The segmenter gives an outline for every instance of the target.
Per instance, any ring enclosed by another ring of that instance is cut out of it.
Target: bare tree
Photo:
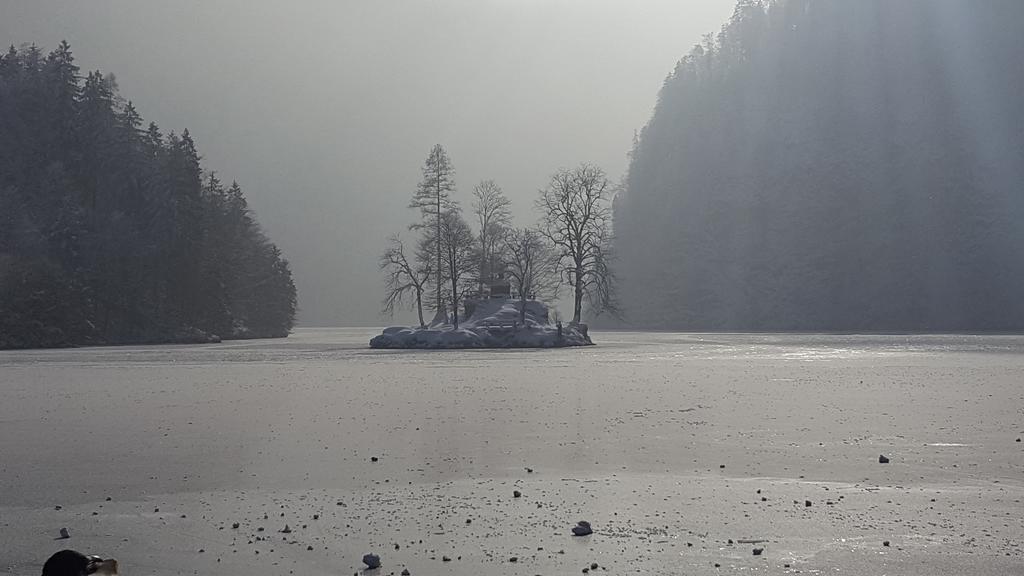
[[[509,229],[503,237],[504,258],[503,262],[512,287],[518,293],[520,313],[520,323],[525,325],[526,305],[529,298],[555,298],[560,284],[558,268],[559,264],[558,254],[539,231],[529,228]]]
[[[480,253],[479,269],[477,273],[479,284],[479,291],[483,293],[483,285],[492,278],[496,259],[495,248],[499,246],[501,237],[510,225],[511,219],[509,208],[511,203],[502,190],[493,180],[484,180],[474,187],[472,208],[479,227],[478,238]]]
[[[561,169],[553,175],[547,187],[541,191],[536,204],[541,213],[540,231],[559,251],[559,272],[562,280],[573,288],[574,304],[573,323],[580,323],[583,302],[585,298],[596,313],[617,311],[614,290],[614,277],[610,268],[611,212],[609,205],[611,186],[605,173],[601,168],[585,163],[573,169]]]
[[[455,329],[459,327],[459,303],[468,291],[472,290],[473,283],[472,278],[478,262],[474,235],[469,226],[457,211],[449,211],[442,214],[441,223],[440,245],[443,258],[444,276],[450,283],[447,296],[450,302],[452,311],[452,322]]]
[[[442,216],[445,212],[458,211],[458,206],[449,196],[455,189],[454,176],[455,172],[453,164],[443,146],[436,144],[431,150],[423,168],[423,179],[419,184],[409,207],[420,210],[423,222],[411,225],[411,229],[429,228],[433,232],[436,257],[435,277],[436,307],[439,315],[444,308],[442,301],[442,255],[441,242]]]
[[[380,258],[380,269],[386,273],[386,285],[387,293],[383,303],[383,311],[391,315],[394,311],[395,307],[404,305],[407,298],[412,297],[411,303],[415,304],[420,326],[425,326],[422,300],[432,271],[429,264],[431,259],[410,261],[406,256],[403,243],[398,235],[394,235],[389,238],[390,244]]]

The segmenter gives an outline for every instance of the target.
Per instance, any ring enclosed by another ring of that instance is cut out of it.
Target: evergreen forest
[[[616,269],[624,314],[637,326],[690,330],[799,331],[1018,331],[1024,328],[1024,152],[1024,3],[1017,0],[741,0],[720,32],[706,35],[666,78],[649,124],[636,136],[625,190],[615,201]]]
[[[128,343],[203,342],[232,338],[283,337],[292,329],[296,310],[296,292],[289,267],[280,250],[262,233],[238,184],[224,184],[213,171],[204,171],[197,148],[188,131],[163,133],[155,123],[146,124],[131,102],[119,96],[115,78],[97,71],[81,74],[68,43],[62,43],[49,54],[34,45],[10,49],[0,57],[0,348],[44,347]]]

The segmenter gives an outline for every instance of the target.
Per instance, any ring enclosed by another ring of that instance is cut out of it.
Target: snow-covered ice
[[[287,339],[196,345],[114,347],[0,352],[0,575],[39,575],[45,558],[59,549],[74,548],[118,559],[125,574],[230,576],[431,574],[446,576],[576,574],[598,562],[597,574],[777,575],[795,574],[932,576],[936,574],[1022,575],[1024,525],[1024,447],[1021,421],[1024,336],[871,336],[596,332],[601,346],[553,349],[454,350],[439,355],[365,349],[374,329],[302,329]],[[366,553],[379,554],[382,568],[364,573]],[[590,521],[593,534],[574,538],[571,528]],[[64,526],[72,539],[55,540]]]

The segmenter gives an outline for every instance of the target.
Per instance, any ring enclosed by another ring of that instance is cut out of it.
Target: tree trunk
[[[458,308],[459,302],[457,288],[457,283],[453,273],[452,280],[452,302],[453,312],[452,310],[453,325],[455,330],[458,330],[459,324],[459,320]]]
[[[581,314],[583,291],[582,275],[581,274],[582,270],[580,266],[577,266],[574,287],[574,309],[573,324],[579,324],[581,320]]]
[[[478,294],[477,298],[483,298],[483,290],[485,281],[490,282],[491,278],[486,277],[490,276],[487,272],[487,243],[485,235],[481,233],[481,255],[480,270],[478,282]]]
[[[417,288],[416,295],[416,299],[417,309],[420,327],[426,326],[425,325],[423,314],[422,301],[422,290]]]
[[[436,282],[435,286],[437,291],[436,298],[437,311],[442,309],[441,278],[442,251],[441,242],[441,197],[440,184],[439,182],[437,191],[436,235],[436,249],[437,261]]]
[[[520,325],[525,325],[526,309],[525,311],[526,301],[525,295],[521,295],[520,302]]]

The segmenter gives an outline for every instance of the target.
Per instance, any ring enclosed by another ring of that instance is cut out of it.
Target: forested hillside
[[[259,229],[237,184],[223,185],[212,172],[203,172],[199,154],[187,130],[164,135],[153,122],[146,126],[134,107],[119,96],[114,78],[95,71],[81,76],[68,45],[64,43],[47,55],[34,46],[10,50],[0,58],[0,348],[143,342],[178,342],[287,335],[293,324],[297,297],[287,262]]]
[[[742,0],[720,34],[710,35],[681,60],[663,85],[652,119],[637,137],[626,187],[615,203],[617,269],[626,316],[640,326],[701,330],[1024,330],[1024,96],[1024,3],[1017,0]]]

